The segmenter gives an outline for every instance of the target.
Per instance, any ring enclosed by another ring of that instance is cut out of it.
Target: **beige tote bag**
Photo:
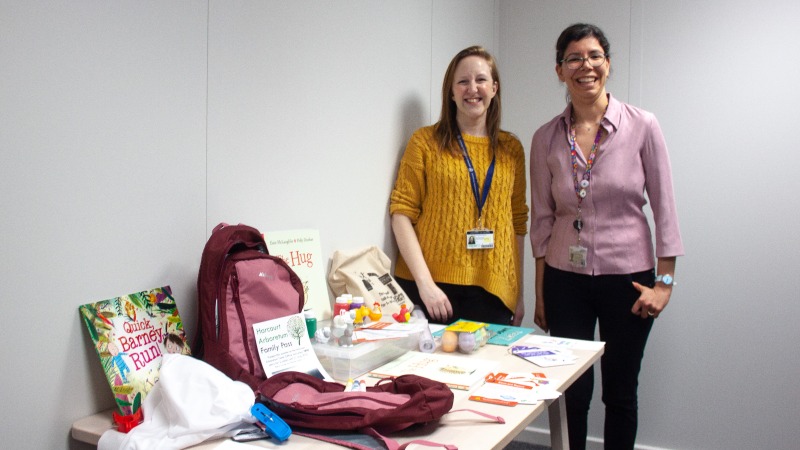
[[[383,317],[381,321],[392,321],[392,315],[399,312],[404,303],[410,312],[413,305],[405,293],[390,274],[391,262],[387,255],[381,250],[373,245],[350,253],[345,253],[341,251],[334,251],[331,267],[328,277],[328,281],[333,294],[337,297],[345,293],[364,298],[364,303],[371,311],[375,303],[379,303]]]

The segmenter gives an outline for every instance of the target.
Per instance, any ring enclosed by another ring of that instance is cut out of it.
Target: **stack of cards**
[[[574,356],[570,350],[566,349],[550,348],[531,345],[515,345],[511,347],[511,353],[535,364],[540,367],[550,367],[573,364],[578,360],[577,356]]]
[[[486,378],[486,382],[471,394],[470,400],[510,406],[518,404],[534,404],[544,400],[556,399],[561,394],[552,387],[556,384],[555,380],[549,379],[542,373],[519,372],[511,373],[499,373],[490,373]]]

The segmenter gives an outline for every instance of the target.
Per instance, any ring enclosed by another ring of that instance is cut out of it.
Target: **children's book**
[[[311,229],[302,229],[298,230],[278,231],[270,231],[263,234],[270,254],[281,258],[294,270],[303,283],[305,298],[305,309],[311,308],[318,320],[324,320],[331,319],[331,300],[325,275],[325,268],[326,262],[323,258],[319,230]]]
[[[490,344],[508,346],[522,338],[534,332],[534,328],[521,327],[488,323],[487,327],[490,333],[490,337],[487,343]]]
[[[107,379],[115,398],[119,414],[130,415],[138,411],[144,398],[157,381],[163,352],[190,354],[182,322],[169,286],[148,290],[79,306],[79,312],[87,328]]]
[[[450,388],[468,391],[483,383],[486,376],[490,374],[497,365],[496,361],[476,358],[472,356],[460,356],[437,353],[426,353],[415,351],[410,351],[396,359],[370,372],[371,377],[381,378],[394,377],[406,374],[413,374],[429,378],[447,384]]]

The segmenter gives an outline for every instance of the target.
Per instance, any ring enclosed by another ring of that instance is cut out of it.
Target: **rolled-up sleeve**
[[[417,132],[410,138],[400,162],[394,187],[391,193],[389,211],[390,215],[397,213],[407,216],[411,219],[412,223],[416,223],[420,216],[422,201],[425,195],[424,146],[426,145]]]

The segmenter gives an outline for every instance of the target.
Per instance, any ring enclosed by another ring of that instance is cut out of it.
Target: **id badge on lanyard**
[[[489,249],[494,248],[494,234],[493,230],[485,229],[479,225],[477,228],[467,231],[466,236],[467,242],[466,247],[468,250]]]
[[[584,225],[581,206],[583,200],[587,195],[591,180],[591,173],[599,144],[602,137],[603,130],[603,126],[598,126],[598,130],[587,161],[586,169],[580,181],[577,174],[578,161],[577,160],[576,140],[574,127],[571,123],[569,132],[570,154],[570,160],[572,167],[572,177],[577,200],[577,214],[573,226],[577,233],[577,244],[569,247],[569,261],[572,266],[578,268],[584,268],[587,266],[588,252],[588,248],[582,245],[580,234]]]
[[[466,232],[466,249],[471,250],[490,249],[494,248],[494,234],[493,230],[482,227],[482,209],[487,199],[492,182],[496,158],[494,154],[487,173],[482,192],[483,193],[479,193],[478,183],[474,168],[468,154],[466,146],[460,133],[456,135],[463,157],[469,173],[471,186],[478,210],[478,220],[477,227]]]

